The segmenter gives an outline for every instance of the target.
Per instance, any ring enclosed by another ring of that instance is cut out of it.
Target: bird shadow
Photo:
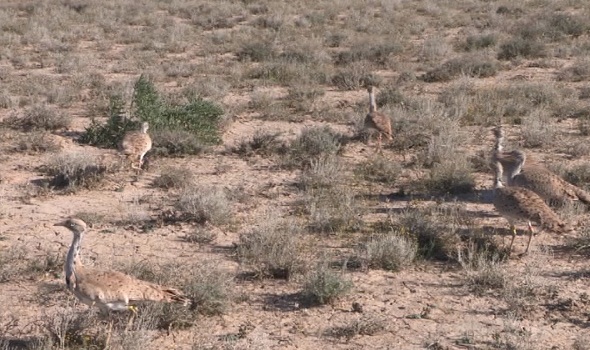
[[[0,348],[3,349],[18,350],[39,349],[43,349],[47,343],[47,339],[39,337],[30,337],[18,338],[12,337],[0,336]]]

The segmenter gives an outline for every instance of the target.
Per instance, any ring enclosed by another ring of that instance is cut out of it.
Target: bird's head
[[[142,132],[145,133],[148,131],[149,127],[149,123],[147,121],[142,123],[141,128]]]
[[[367,91],[370,93],[371,93],[375,90],[374,89],[373,85],[368,85],[367,87]]]
[[[87,228],[87,224],[83,221],[81,219],[73,218],[69,218],[61,222],[54,224],[54,226],[62,226],[68,228],[68,229],[76,234],[80,234],[84,232]]]

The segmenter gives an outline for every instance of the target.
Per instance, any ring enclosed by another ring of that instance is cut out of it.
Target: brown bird
[[[369,112],[366,116],[364,122],[364,129],[369,131],[378,133],[378,151],[382,152],[381,144],[383,134],[389,141],[393,140],[392,135],[391,119],[386,115],[377,111],[377,108],[375,100],[374,87],[370,85],[366,88],[369,94]]]
[[[569,202],[580,200],[583,204],[590,205],[590,194],[584,190],[568,182],[542,165],[533,161],[528,161],[525,153],[519,150],[515,150],[508,152],[503,150],[504,133],[500,125],[494,129],[494,135],[496,139],[492,157],[492,162],[500,161],[505,171],[505,181],[508,186],[516,186],[526,188],[536,193],[545,200],[548,205],[555,206],[561,206]]]
[[[127,132],[124,136],[119,145],[120,152],[131,159],[131,167],[137,169],[142,169],[145,154],[152,148],[152,141],[150,136],[147,132],[149,126],[148,122],[143,122],[140,130]],[[138,167],[134,167],[133,161],[138,160]]]
[[[83,266],[80,259],[80,252],[82,236],[88,230],[85,222],[76,218],[70,218],[62,222],[57,223],[53,226],[62,226],[68,228],[73,234],[73,240],[68,252],[64,268],[67,288],[82,302],[90,306],[97,306],[104,314],[113,311],[136,310],[135,303],[145,301],[170,302],[178,302],[188,306],[190,300],[177,289],[165,287],[152,283],[140,280],[120,272],[109,270],[101,270]]]
[[[524,254],[527,254],[534,232],[532,222],[540,226],[555,232],[563,232],[570,229],[545,202],[541,197],[534,192],[526,188],[518,187],[504,187],[502,183],[503,172],[503,168],[500,161],[496,161],[495,165],[495,173],[494,194],[493,203],[496,210],[509,222],[512,236],[509,248],[509,252],[511,252],[516,234],[516,230],[515,223],[524,221],[527,222],[529,231],[529,239]]]

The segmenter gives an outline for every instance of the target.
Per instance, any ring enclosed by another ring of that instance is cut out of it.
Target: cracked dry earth
[[[517,282],[540,289],[532,299],[523,294],[516,310],[507,301],[492,294],[477,295],[465,283],[467,272],[455,263],[420,262],[400,272],[376,270],[353,270],[345,273],[354,283],[353,291],[332,305],[305,308],[296,296],[301,287],[297,281],[236,279],[234,293],[247,297],[236,299],[224,315],[199,318],[197,325],[189,329],[155,333],[148,348],[194,348],[195,343],[204,348],[285,349],[465,349],[508,348],[506,344],[521,344],[536,349],[567,349],[587,331],[590,302],[588,296],[587,259],[562,249],[568,238],[544,232],[534,238],[529,256],[511,259],[504,267]],[[242,158],[225,151],[226,147],[240,141],[261,127],[283,132],[284,137],[292,138],[304,127],[315,123],[265,123],[255,120],[240,120],[226,129],[223,145],[201,156],[178,159],[152,158],[150,168],[135,178],[134,173],[122,173],[122,183],[93,191],[84,190],[68,195],[48,194],[36,197],[24,195],[40,177],[37,167],[46,156],[3,153],[2,158],[2,214],[0,222],[1,249],[25,249],[25,259],[44,259],[53,253],[64,256],[71,239],[70,232],[51,226],[59,219],[82,211],[100,214],[109,219],[95,225],[85,237],[82,253],[87,264],[114,268],[125,263],[147,261],[156,264],[211,261],[236,276],[241,270],[232,255],[232,247],[242,232],[255,225],[270,211],[293,215],[291,208],[300,196],[294,186],[300,171],[285,171],[272,166],[272,160],[259,157]],[[187,224],[157,226],[145,231],[136,225],[116,226],[108,223],[118,219],[156,217],[168,192],[152,187],[151,183],[165,166],[181,166],[192,170],[201,185],[217,185],[240,195],[241,200],[232,201],[233,224],[220,229],[212,244],[193,244],[182,239],[192,228]],[[2,319],[17,318],[17,327],[10,329],[10,338],[23,339],[40,333],[39,320],[58,309],[73,308],[82,313],[88,306],[78,304],[65,288],[61,267],[40,276],[14,279],[0,285]],[[361,203],[366,209],[362,218],[367,222],[384,221],[387,215],[408,207],[429,205],[430,200],[390,195],[398,190],[374,183],[359,190],[360,195],[370,195]],[[490,174],[477,173],[477,193],[438,204],[457,207],[483,227],[505,228],[506,222],[495,214],[489,196]],[[331,256],[345,255],[351,248],[346,238],[326,236],[313,241]],[[370,156],[374,148],[358,142],[347,144],[341,157],[351,166]],[[80,145],[66,134],[56,136],[66,151],[74,150],[116,157],[114,152]],[[335,336],[333,331],[364,322],[378,322],[382,327],[374,332]],[[515,254],[525,249],[526,235],[516,239]],[[470,147],[466,151],[475,153],[491,144],[491,134],[480,148]],[[384,156],[394,161],[404,161],[387,148]],[[331,125],[343,133],[350,132],[348,125]],[[498,230],[491,232],[500,241],[508,239]],[[75,124],[80,132],[86,120],[81,118]],[[465,130],[475,136],[488,130]],[[7,149],[11,146],[5,140],[3,147]]]

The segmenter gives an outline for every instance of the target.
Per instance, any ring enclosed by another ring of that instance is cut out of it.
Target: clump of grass
[[[369,315],[366,315],[362,317],[356,318],[344,325],[329,328],[325,333],[326,335],[337,338],[344,338],[349,341],[356,336],[361,335],[366,335],[370,336],[375,335],[385,330],[387,323],[384,319]]]
[[[309,225],[311,230],[318,232],[331,234],[340,232],[353,230],[359,226],[361,221],[359,217],[360,210],[357,206],[356,200],[351,190],[344,186],[334,186],[334,187],[315,189],[307,191],[305,200],[305,206],[306,212],[309,216]]]
[[[309,160],[310,166],[303,171],[301,175],[299,185],[302,189],[307,191],[322,188],[327,188],[338,185],[342,181],[344,169],[339,159],[336,156],[330,155],[328,156]]]
[[[384,184],[390,185],[394,184],[402,172],[402,168],[401,164],[389,160],[381,156],[374,156],[362,162],[356,168],[355,172],[367,181],[383,183]]]
[[[535,39],[519,37],[516,37],[500,45],[500,49],[497,57],[501,60],[510,60],[520,57],[532,59],[535,58],[541,58],[547,56],[546,51],[545,44]]]
[[[276,213],[269,216],[257,227],[246,233],[240,234],[240,240],[237,247],[237,257],[241,264],[253,270],[256,276],[263,278],[268,277],[289,279],[296,273],[302,272],[304,268],[304,260],[302,255],[303,243],[301,237],[303,230],[299,225],[292,221],[276,218]]]
[[[62,349],[84,347],[90,347],[105,348],[106,334],[95,334],[91,333],[91,329],[94,325],[92,314],[94,310],[89,310],[86,312],[78,312],[72,306],[68,308],[56,311],[52,314],[46,314],[41,321],[42,326],[49,336],[52,343]]]
[[[334,64],[342,66],[349,65],[356,62],[365,61],[371,62],[382,66],[386,65],[391,57],[403,52],[403,47],[400,43],[392,42],[375,43],[372,41],[362,41],[357,44],[353,44],[349,50],[339,51],[334,58]]]
[[[558,80],[562,81],[577,82],[586,81],[590,80],[590,60],[586,59],[582,59],[584,60],[579,60],[575,61],[572,65],[562,70],[558,75]]]
[[[38,153],[51,152],[56,152],[60,150],[61,146],[49,133],[45,132],[28,132],[28,133],[21,135],[18,139],[15,149],[16,152]]]
[[[473,169],[470,161],[460,156],[459,159],[451,159],[447,160],[442,163],[436,163],[432,168],[426,179],[422,180],[421,184],[427,191],[442,194],[459,194],[472,192],[475,187],[475,180],[473,176]]]
[[[266,61],[270,61],[278,55],[271,42],[265,41],[246,42],[237,55],[238,60],[243,61],[262,62]]]
[[[342,136],[328,126],[321,127],[308,127],[304,128],[299,136],[289,144],[288,156],[285,165],[301,166],[302,165],[309,165],[310,159],[316,159],[323,156],[336,155],[341,151],[342,143]]]
[[[13,277],[18,276],[25,270],[26,266],[25,262],[27,258],[28,252],[21,246],[14,246],[7,249],[3,249],[0,253],[0,283],[4,283],[10,281]]]
[[[195,179],[194,175],[192,171],[186,168],[182,167],[181,168],[175,167],[166,167],[161,170],[161,175],[153,180],[153,185],[156,187],[166,189],[176,188],[177,189],[181,188],[185,188],[195,183]]]
[[[197,138],[189,131],[181,130],[157,130],[151,133],[153,144],[152,153],[159,156],[171,157],[189,155],[197,155],[201,154],[207,150],[208,145]]]
[[[429,260],[455,260],[456,250],[460,245],[460,238],[457,233],[461,219],[458,212],[452,209],[440,208],[425,208],[423,209],[408,209],[400,216],[399,221],[400,230],[407,232],[415,241],[417,245],[417,256]],[[445,222],[445,225],[440,224]]]
[[[374,74],[369,71],[365,64],[355,63],[348,65],[344,68],[340,68],[331,76],[330,81],[331,83],[341,90],[357,90],[366,85],[366,82],[370,81],[374,82],[379,80]]]
[[[344,278],[341,272],[333,271],[326,263],[319,263],[316,268],[311,271],[307,274],[301,293],[304,299],[311,304],[321,305],[333,303],[336,300],[346,294],[352,289],[353,285],[352,281]]]
[[[523,126],[522,131],[522,136],[524,140],[524,147],[530,148],[534,148],[550,146],[555,135],[555,129],[551,126],[548,116],[543,115],[542,111],[537,110],[528,115],[522,122]]]
[[[184,238],[187,242],[193,243],[204,244],[208,244],[212,242],[216,239],[217,235],[215,231],[214,231],[209,228],[199,225],[186,235]]]
[[[467,246],[463,251],[459,250],[459,254],[457,259],[465,271],[465,279],[467,287],[474,293],[481,296],[491,291],[499,291],[506,287],[509,277],[506,270],[502,265],[505,256],[495,249],[495,245],[491,245],[482,239],[470,241]]]
[[[4,124],[15,129],[20,129],[25,131],[38,130],[43,130],[52,131],[69,128],[72,119],[68,115],[57,112],[55,109],[44,104],[38,104],[30,107],[25,110],[21,117],[14,115],[8,118],[4,122]]]
[[[392,271],[398,271],[411,264],[414,260],[417,254],[417,246],[413,237],[404,232],[395,231],[377,235],[363,244],[361,250],[366,260],[369,267],[382,269]]]
[[[270,132],[259,130],[257,130],[251,138],[242,141],[232,149],[233,152],[243,156],[250,156],[256,154],[266,156],[278,153],[282,153],[286,152],[284,143],[278,138],[281,133],[277,132]]]
[[[177,209],[181,211],[185,220],[193,221],[199,223],[210,223],[214,225],[219,225],[228,223],[231,219],[231,214],[230,203],[224,190],[220,188],[214,187],[195,186],[189,187],[183,189],[176,204]]]
[[[496,75],[497,71],[496,63],[482,56],[476,55],[469,55],[460,58],[452,59],[444,63],[440,66],[426,73],[422,78],[426,82],[444,82],[449,81],[462,75],[481,78],[490,77]]]
[[[95,156],[80,152],[70,152],[66,153],[61,153],[53,156],[43,168],[44,172],[51,177],[50,185],[57,188],[75,191],[80,188],[90,189],[94,189],[103,184],[107,177],[108,173],[114,171],[113,167],[103,163]]]
[[[461,50],[468,51],[473,51],[480,50],[486,48],[495,46],[497,42],[497,36],[491,32],[487,34],[473,35],[466,37],[464,42],[461,42],[458,46]]]

